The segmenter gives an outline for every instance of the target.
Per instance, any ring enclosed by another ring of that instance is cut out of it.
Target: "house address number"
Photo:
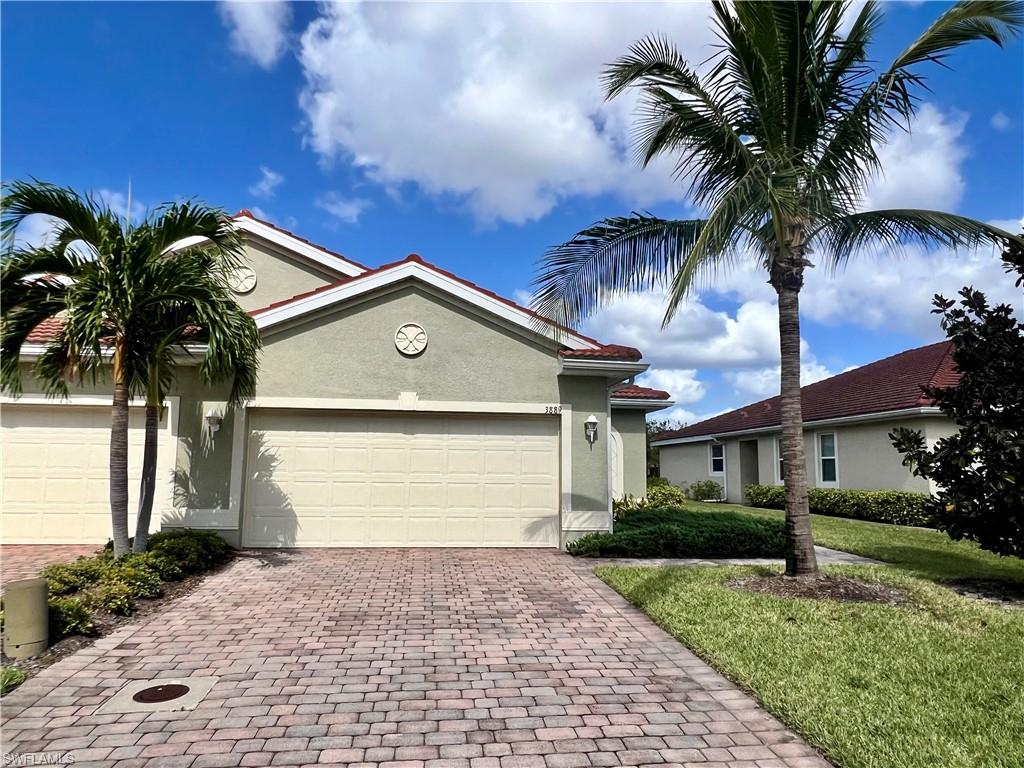
[[[561,405],[549,405],[545,407],[545,414],[550,415],[557,415],[561,413],[562,409]]]

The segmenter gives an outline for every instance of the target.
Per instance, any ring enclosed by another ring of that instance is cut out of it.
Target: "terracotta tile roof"
[[[664,400],[672,399],[670,394],[666,391],[635,385],[629,385],[613,390],[612,394],[612,398],[637,399]]]
[[[954,386],[960,378],[952,357],[952,342],[944,341],[897,354],[803,387],[801,393],[804,422],[808,422],[931,406],[933,401],[922,393],[925,386]],[[657,440],[704,436],[780,426],[780,398],[776,396],[659,436]]]
[[[640,351],[632,347],[612,344],[608,345],[602,345],[597,349],[569,349],[560,351],[560,355],[565,358],[574,359],[614,360],[633,361],[639,361],[642,357]]]
[[[317,244],[267,220],[258,218],[249,209],[242,209],[235,214],[231,219],[245,218],[249,218],[310,246],[329,255],[341,259],[362,269],[369,269],[364,265],[359,263],[348,257]]]
[[[29,343],[47,343],[57,337],[63,325],[63,319],[57,316],[48,318],[35,327],[28,335],[25,340]]]

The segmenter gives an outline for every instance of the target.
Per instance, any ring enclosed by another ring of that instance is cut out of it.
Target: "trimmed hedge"
[[[929,494],[901,491],[822,488],[808,488],[808,496],[811,513],[901,525],[932,526],[934,520],[926,508],[930,498]],[[747,485],[744,490],[747,502],[751,506],[775,509],[785,509],[784,490],[782,486],[768,485]]]
[[[583,557],[611,557],[664,558],[699,557],[715,558],[734,557],[775,557],[783,555],[785,544],[785,529],[782,521],[753,517],[730,511],[696,511],[673,507],[639,509],[629,513],[615,523],[615,533],[596,533],[581,537],[567,546],[568,553]]]

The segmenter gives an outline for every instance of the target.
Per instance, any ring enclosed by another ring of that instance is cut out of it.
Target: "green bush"
[[[180,565],[172,559],[156,552],[145,552],[147,553],[134,554],[122,559],[121,563],[145,569],[154,573],[163,581],[180,581],[185,575]]]
[[[121,584],[128,588],[134,598],[154,598],[162,595],[161,580],[159,574],[148,568],[136,558],[126,558],[121,561],[109,566],[100,583],[101,587],[112,584]]]
[[[684,490],[666,483],[665,485],[648,485],[647,506],[653,507],[680,506],[686,501],[686,494]]]
[[[215,532],[182,528],[162,531],[152,534],[148,543],[148,551],[178,564],[184,574],[191,574],[203,571],[225,562],[230,557],[231,547]]]
[[[48,566],[41,571],[41,576],[47,579],[49,595],[58,596],[73,593],[97,583],[101,580],[108,563],[97,557],[81,557],[71,563],[55,564]]]
[[[668,479],[660,476],[654,476],[649,478],[648,476],[646,486],[649,491],[652,487],[659,487],[666,486],[670,485]]]
[[[838,489],[832,488],[809,488],[808,493],[809,505],[811,513],[901,525],[930,526],[933,521],[927,509],[929,494],[902,491]],[[766,485],[747,485],[744,490],[747,501],[751,506],[778,509],[785,509],[784,490],[782,486]]]
[[[721,500],[723,497],[723,490],[721,485],[712,479],[692,482],[688,487],[689,497],[694,500],[701,501]]]
[[[26,679],[26,675],[20,668],[4,666],[0,668],[0,695],[4,695],[16,688]]]
[[[696,511],[673,507],[648,507],[631,513],[615,524],[615,532],[590,534],[569,544],[566,549],[570,554],[587,557],[653,557],[670,558],[693,557],[721,558],[728,557],[774,557],[783,555],[785,543],[785,530],[782,521],[757,518],[729,511]]]
[[[92,613],[89,607],[80,597],[52,597],[49,601],[49,626],[50,642],[53,643],[70,636],[77,635],[91,635],[96,631]]]
[[[128,616],[135,612],[137,605],[135,596],[132,587],[121,581],[111,580],[98,585],[84,595],[83,602],[89,607],[102,609],[117,615]]]

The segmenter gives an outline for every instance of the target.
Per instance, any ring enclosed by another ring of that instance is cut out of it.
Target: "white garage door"
[[[109,407],[68,405],[5,404],[0,407],[0,487],[0,539],[5,543],[105,543],[111,536],[109,502],[109,443],[111,411]],[[129,530],[134,531],[143,446],[144,411],[140,408],[132,408],[129,436]],[[156,498],[154,502],[154,529],[159,529],[160,511],[168,506],[170,465],[174,458],[167,455],[166,441],[161,439]],[[166,429],[166,416],[160,428]]]
[[[253,411],[251,417],[243,539],[246,546],[557,546],[559,535],[558,418],[408,414],[396,415],[325,412]]]

